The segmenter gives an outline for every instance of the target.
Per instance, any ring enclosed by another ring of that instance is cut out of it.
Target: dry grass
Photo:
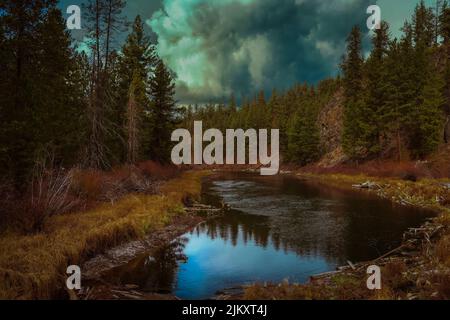
[[[92,210],[86,212],[53,216],[48,219],[42,232],[30,235],[23,235],[13,232],[9,232],[0,236],[0,299],[47,299],[53,297],[64,290],[65,282],[65,270],[68,265],[82,263],[84,259],[124,241],[141,237],[147,233],[164,226],[170,222],[173,215],[183,214],[183,200],[190,196],[199,196],[201,189],[201,179],[206,172],[185,172],[181,177],[167,182],[161,189],[162,195],[128,195],[114,204],[104,204]]]
[[[364,272],[356,274],[342,274],[334,276],[329,279],[305,284],[289,284],[287,281],[277,285],[273,284],[265,285],[257,284],[247,287],[244,294],[244,300],[346,300],[393,300],[402,298],[406,298],[406,293],[405,288],[411,285],[410,281],[403,276],[406,266],[401,262],[392,262],[382,267],[382,289],[373,291],[367,289],[366,284],[367,276]]]
[[[147,161],[135,166],[131,165],[116,167],[109,171],[91,170],[85,170],[78,168],[73,168],[69,170],[45,165],[45,163],[36,166],[32,180],[23,191],[17,191],[11,183],[4,182],[0,184],[0,229],[19,230],[25,233],[33,233],[40,232],[49,217],[60,214],[85,211],[96,207],[106,202],[112,204],[129,194],[157,194],[162,183],[179,175],[184,171],[180,168],[175,166],[163,165],[151,161]]]
[[[446,211],[450,212],[450,209],[446,207],[450,202],[450,190],[444,184],[450,183],[448,179],[421,179],[415,182],[396,178],[391,178],[373,177],[362,174],[355,175],[337,174],[326,174],[304,173],[299,173],[299,177],[321,182],[340,188],[352,188],[353,185],[360,184],[369,181],[375,183],[378,187],[369,191],[381,197],[400,204],[419,206],[425,208],[441,211]]]
[[[245,289],[244,300],[348,300],[363,299],[367,288],[364,288],[365,281],[361,281],[355,277],[347,276],[335,276],[325,285],[319,284],[317,283],[305,285],[299,284],[290,284],[286,281],[280,284],[267,284],[269,285],[256,284]]]
[[[439,179],[444,178],[450,178],[450,156],[448,156],[450,148],[446,149],[424,161],[404,161],[382,160],[374,160],[365,162],[358,164],[353,163],[341,164],[330,167],[325,167],[315,164],[300,168],[301,171],[310,173],[321,174],[328,174],[363,175],[374,177],[395,178],[407,180],[413,180],[425,178],[435,178]]]

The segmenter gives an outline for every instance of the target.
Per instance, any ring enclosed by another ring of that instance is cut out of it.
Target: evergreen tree
[[[128,143],[126,160],[134,159],[134,161],[148,157],[144,145],[148,146],[151,143],[149,139],[152,123],[148,116],[151,111],[151,103],[146,93],[139,88],[145,88],[149,86],[149,79],[155,60],[154,48],[150,40],[145,34],[144,29],[144,25],[140,16],[137,16],[133,25],[132,31],[127,38],[125,43],[118,58],[118,75],[119,73],[118,95],[115,108],[116,120],[121,127],[127,129],[122,134]],[[140,150],[135,154],[130,154],[130,132],[134,132],[139,139],[135,140],[137,144],[133,150]],[[139,107],[133,109],[137,114],[130,118],[129,109],[131,96],[139,101],[136,102]],[[130,127],[130,119],[139,119],[139,121],[133,122],[134,128]],[[120,140],[116,143],[121,145]],[[125,117],[125,110],[127,110],[127,114]],[[140,91],[138,93],[134,92],[136,90]],[[125,123],[122,122],[125,118]]]
[[[387,80],[386,56],[388,51],[389,39],[389,27],[386,22],[382,22],[380,28],[375,30],[372,40],[373,49],[369,58],[366,64],[367,78],[367,96],[366,103],[367,107],[370,111],[367,118],[368,125],[372,130],[367,142],[369,146],[368,152],[371,154],[379,154],[382,149],[382,144],[385,139],[386,128],[385,127],[386,123],[382,121],[383,115],[386,111],[383,107],[383,103],[386,101],[387,83],[386,78]]]
[[[343,126],[343,146],[344,150],[351,158],[358,159],[367,157],[372,143],[375,129],[368,119],[373,119],[375,116],[372,110],[366,107],[363,82],[364,72],[363,73],[364,61],[362,56],[361,33],[359,27],[355,26],[352,30],[347,40],[347,54],[343,61],[342,68],[344,76],[343,83],[345,94],[344,123]]]
[[[428,8],[425,4],[424,0],[420,0],[422,1],[416,6],[413,17],[413,36],[414,42],[416,46],[420,46],[431,47],[435,42],[435,17],[432,8]]]
[[[151,158],[162,162],[166,162],[170,159],[171,133],[175,126],[178,120],[177,117],[178,109],[175,100],[174,101],[175,89],[174,79],[162,60],[161,59],[157,62],[153,77],[151,77],[149,91],[152,101],[152,111],[151,115],[153,123],[151,138],[151,143],[148,151]]]
[[[441,75],[438,71],[432,59],[429,58],[427,72],[424,85],[421,90],[417,104],[412,113],[415,128],[411,127],[411,133],[410,146],[415,157],[422,158],[434,152],[438,147],[441,141],[441,136],[443,125],[443,116],[442,107],[444,103],[443,90],[444,83]]]
[[[54,161],[69,166],[78,160],[80,146],[84,141],[85,123],[84,111],[85,105],[84,100],[86,83],[78,69],[78,57],[71,48],[71,39],[65,25],[65,21],[59,9],[53,7],[48,10],[46,19],[40,26],[38,30],[40,34],[38,45],[41,49],[36,52],[39,61],[34,70],[35,77],[33,86],[35,91],[34,96],[39,95],[38,99],[34,98],[32,117],[33,121],[32,126],[28,130],[32,133],[35,140],[37,151],[52,148]]]
[[[383,152],[389,152],[392,147],[395,151],[395,156],[397,160],[401,160],[406,149],[402,147],[406,144],[406,125],[408,122],[410,110],[412,110],[416,93],[416,86],[414,76],[414,66],[410,63],[414,55],[412,44],[412,33],[408,31],[399,44],[396,40],[391,42],[386,61],[386,90],[384,99],[381,103],[381,110],[379,120],[384,126],[384,147]],[[411,30],[408,24],[405,24],[405,30]]]
[[[289,161],[299,164],[303,166],[315,161],[318,160],[319,156],[320,137],[318,128],[316,124],[317,122],[317,117],[312,107],[308,106],[300,109],[295,116],[290,122],[288,133],[288,150],[287,157]]]
[[[0,51],[2,58],[2,79],[0,87],[0,108],[2,123],[0,143],[0,160],[3,173],[15,181],[18,188],[22,188],[30,174],[37,156],[44,151],[52,151],[54,157],[59,163],[72,164],[76,159],[79,144],[83,134],[82,126],[83,89],[77,76],[77,60],[71,48],[71,42],[60,11],[56,6],[56,1],[27,0],[19,2],[5,1],[0,3],[0,23],[2,36],[0,40],[2,44]]]

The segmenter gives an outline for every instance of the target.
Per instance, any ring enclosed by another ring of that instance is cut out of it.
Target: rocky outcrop
[[[331,99],[322,109],[318,117],[318,126],[320,130],[321,145],[324,155],[318,164],[324,167],[332,167],[346,161],[348,159],[342,149],[342,144],[343,116],[344,94],[342,87],[334,95]]]

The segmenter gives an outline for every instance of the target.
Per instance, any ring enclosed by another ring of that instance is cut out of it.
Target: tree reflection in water
[[[137,285],[141,291],[156,293],[169,293],[173,291],[173,286],[175,282],[178,264],[187,262],[187,257],[183,252],[188,240],[186,237],[179,237],[170,243],[159,248],[153,252],[144,254],[125,265],[117,267],[106,273],[103,277],[107,281],[116,285]]]
[[[346,264],[348,260],[354,262],[370,260],[388,251],[399,243],[405,230],[409,227],[415,227],[434,214],[427,211],[404,207],[393,206],[390,202],[358,192],[348,192],[309,183],[287,176],[271,177],[236,175],[231,174],[205,183],[203,202],[219,206],[224,202],[231,207],[223,216],[209,220],[170,244],[135,260],[125,266],[115,269],[110,278],[122,284],[137,284],[142,290],[154,292],[172,292],[181,298],[200,299],[212,297],[218,290],[252,282],[278,282],[288,279],[295,282],[306,282],[311,275],[335,269],[339,265]]]

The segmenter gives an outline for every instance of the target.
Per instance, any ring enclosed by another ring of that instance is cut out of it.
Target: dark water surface
[[[348,260],[355,262],[374,259],[399,245],[404,231],[408,228],[420,226],[427,217],[434,216],[430,211],[394,205],[390,202],[359,191],[344,191],[286,176],[266,177],[251,175],[225,174],[219,178],[204,183],[204,202],[217,205],[223,202],[232,207],[224,216],[208,221],[164,248],[136,259],[129,264],[114,270],[114,279],[122,284],[137,284],[143,290],[154,292],[172,293],[183,299],[199,299],[210,298],[219,290],[253,282],[279,282],[287,279],[291,282],[306,282],[311,275],[333,270],[338,266],[346,264]]]

